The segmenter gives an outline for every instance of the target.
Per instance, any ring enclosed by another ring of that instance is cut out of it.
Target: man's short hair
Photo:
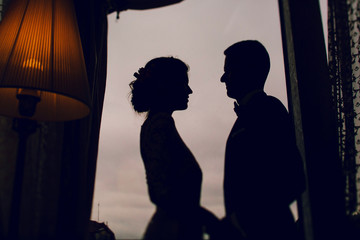
[[[264,46],[259,42],[255,40],[248,40],[244,41],[241,41],[234,44],[227,48],[224,52],[225,56],[227,57],[236,63],[243,64],[245,63],[247,67],[255,70],[259,77],[263,78],[264,83],[266,79],[270,69],[270,58],[268,53]]]

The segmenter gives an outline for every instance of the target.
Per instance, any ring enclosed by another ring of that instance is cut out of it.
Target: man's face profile
[[[241,98],[248,92],[247,89],[247,76],[246,63],[238,60],[236,62],[233,58],[226,57],[225,60],[224,69],[224,73],[221,78],[221,82],[225,83],[228,97],[236,99],[240,99]]]

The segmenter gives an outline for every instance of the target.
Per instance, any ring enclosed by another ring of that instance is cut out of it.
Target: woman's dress
[[[174,121],[170,114],[164,113],[157,113],[148,117],[141,128],[140,141],[141,155],[145,166],[148,189],[150,199],[156,206],[156,211],[148,225],[144,235],[144,240],[198,240],[202,239],[202,228],[199,217],[200,205],[200,197],[202,177],[202,173],[199,166],[191,152],[182,140],[176,129]]]

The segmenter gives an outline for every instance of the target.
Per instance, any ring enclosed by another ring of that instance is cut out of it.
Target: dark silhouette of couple
[[[208,233],[211,239],[240,239],[259,240],[270,239],[285,240],[298,239],[297,229],[289,205],[301,195],[305,188],[302,162],[296,146],[293,128],[287,110],[280,101],[264,92],[264,86],[270,67],[270,60],[266,49],[257,41],[249,40],[236,43],[225,50],[225,66],[221,82],[225,83],[228,97],[236,100],[234,109],[238,117],[231,131],[226,144],[224,179],[224,198],[226,215],[222,220],[200,205],[202,172],[192,153],[182,140],[176,128],[172,112],[187,109],[189,96],[193,92],[189,86],[188,66],[180,60],[172,57],[162,57],[151,60],[134,75],[136,79],[130,83],[132,104],[135,112],[148,113],[141,129],[140,140],[141,155],[144,163],[150,200],[156,205],[156,210],[144,234],[144,240],[202,240],[204,231]]]

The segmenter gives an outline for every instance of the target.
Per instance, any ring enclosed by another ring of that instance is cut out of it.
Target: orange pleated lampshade
[[[27,117],[31,119],[46,121],[64,121],[77,119],[87,116],[90,110],[89,89],[84,58],[78,29],[76,16],[72,0],[12,0],[0,24],[0,114],[13,117]],[[37,101],[35,113],[30,116],[24,116],[19,111],[19,99],[29,96]]]

